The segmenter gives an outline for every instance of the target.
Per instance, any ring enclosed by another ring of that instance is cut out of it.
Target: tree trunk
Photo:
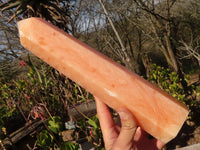
[[[176,58],[173,51],[171,44],[170,37],[166,35],[165,37],[166,45],[167,50],[172,64],[172,66],[175,72],[178,72],[179,69]]]
[[[126,67],[130,70],[134,71],[135,69],[134,70],[134,65],[133,65],[131,60],[127,52],[127,50],[123,43],[121,38],[120,38],[119,34],[114,25],[110,17],[109,16],[109,15],[102,1],[100,0],[99,1],[99,2],[104,12],[104,13],[108,20],[110,25],[111,25],[111,27],[113,31],[116,36],[119,43],[121,47],[122,55],[123,53],[123,58],[121,58]]]

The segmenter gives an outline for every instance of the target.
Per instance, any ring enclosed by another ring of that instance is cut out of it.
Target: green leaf
[[[24,89],[26,84],[24,80],[19,80],[17,83],[18,87],[20,90]]]
[[[157,76],[154,72],[153,77],[155,81],[157,78]]]
[[[62,144],[60,150],[79,150],[79,145],[78,144],[74,144],[69,142],[64,142],[66,143]]]
[[[4,98],[8,98],[8,93],[6,92],[2,92],[3,99]]]
[[[89,119],[88,122],[88,124],[95,128],[96,130],[98,127],[98,126],[96,122],[91,119]]]
[[[80,128],[84,130],[86,129],[86,125],[85,120],[82,119],[77,122],[78,126],[82,127]]]
[[[41,84],[43,83],[42,80],[41,76],[38,70],[32,62],[30,58],[30,55],[28,55],[28,60],[30,65],[33,71],[34,70],[35,71],[38,77],[38,79]]]
[[[53,142],[53,136],[46,130],[44,130],[40,132],[40,136],[37,136],[37,145],[41,147],[42,148],[50,148],[48,147],[52,146]]]
[[[57,134],[62,131],[63,126],[61,120],[61,118],[57,116],[55,116],[53,117],[48,120],[47,119],[47,123],[46,121],[47,125],[51,131],[55,133],[56,134]]]

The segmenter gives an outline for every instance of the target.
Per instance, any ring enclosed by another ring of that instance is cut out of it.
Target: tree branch
[[[104,13],[108,20],[117,38],[121,47],[123,53],[124,53],[126,60],[130,61],[130,59],[128,55],[127,54],[125,46],[124,46],[122,41],[113,23],[110,17],[109,16],[109,15],[102,1],[103,0],[98,0],[104,12]]]

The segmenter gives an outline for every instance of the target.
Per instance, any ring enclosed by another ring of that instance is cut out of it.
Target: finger
[[[136,130],[136,132],[134,136],[134,141],[137,142],[141,139],[142,135],[142,130],[139,126]]]
[[[166,144],[158,140],[156,140],[156,146],[159,150],[163,148],[165,145]]]
[[[118,112],[120,116],[121,122],[121,130],[117,140],[115,144],[115,147],[119,149],[121,148],[122,149],[131,149],[131,148],[133,145],[133,138],[135,134],[137,128],[137,124],[134,117],[133,116],[127,109],[120,109]]]
[[[137,146],[138,150],[148,149],[155,150],[159,150],[163,148],[165,144],[160,141],[156,139],[149,139],[149,134],[143,130],[139,127],[138,127],[135,134],[134,139],[135,145]]]
[[[142,141],[145,139],[148,139],[148,133],[141,129],[141,127],[138,127],[136,133],[134,137],[134,140],[135,142]]]
[[[109,109],[108,106],[96,97],[95,97],[97,109],[97,113],[99,120],[103,136],[106,149],[110,149],[110,146],[111,148],[114,142],[118,136],[118,132],[116,128],[116,125],[113,119],[112,114],[111,114]]]

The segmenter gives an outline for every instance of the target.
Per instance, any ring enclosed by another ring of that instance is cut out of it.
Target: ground
[[[188,119],[183,126],[181,130],[175,139],[168,143],[164,149],[168,150],[172,150],[173,149],[182,147],[195,144],[200,143],[200,108],[199,104],[195,107],[191,108],[190,115],[191,115],[191,119]]]

